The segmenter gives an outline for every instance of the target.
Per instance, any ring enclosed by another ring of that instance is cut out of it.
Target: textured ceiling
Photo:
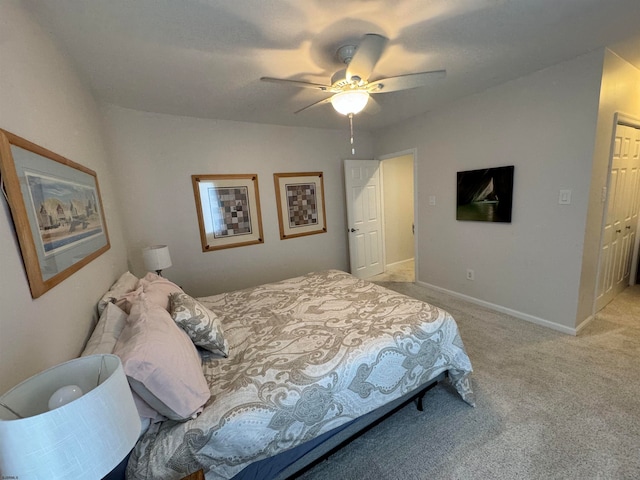
[[[296,114],[292,112],[327,96],[324,92],[261,82],[258,78],[265,76],[329,83],[330,76],[341,67],[334,53],[340,45],[357,43],[364,33],[379,33],[391,39],[370,79],[445,68],[448,76],[419,89],[375,95],[381,110],[376,114],[361,113],[356,120],[356,129],[380,128],[420,114],[452,100],[465,96],[604,46],[612,47],[620,55],[639,67],[640,0],[206,0],[22,0],[69,55],[80,74],[100,100],[132,109],[186,116],[325,128],[341,128],[348,122],[327,103]]]

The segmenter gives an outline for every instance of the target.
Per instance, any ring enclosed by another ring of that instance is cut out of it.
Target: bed
[[[208,397],[201,408],[191,417],[150,422],[129,458],[126,473],[128,479],[180,479],[200,469],[204,469],[207,479],[287,478],[348,438],[414,397],[445,376],[464,402],[475,405],[470,376],[472,369],[455,321],[446,311],[336,270],[328,270],[238,291],[194,299],[201,309],[213,314],[221,323],[226,352],[197,349]],[[170,313],[174,307],[170,300],[165,307]],[[122,355],[126,373],[128,360]],[[171,299],[179,294],[169,293]]]

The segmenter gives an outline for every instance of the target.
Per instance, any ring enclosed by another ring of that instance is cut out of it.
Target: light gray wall
[[[104,111],[122,208],[126,211],[125,224],[131,270],[140,275],[144,273],[140,252],[143,246],[160,243],[169,245],[174,266],[164,272],[165,276],[181,285],[190,294],[200,296],[246,287],[326,268],[348,269],[348,253],[345,216],[342,159],[350,157],[348,130],[325,130],[199,119],[147,113],[109,106]],[[257,173],[265,243],[202,253],[191,178],[191,174],[230,174],[235,173]],[[327,233],[289,239],[280,241],[273,178],[273,173],[323,171],[327,222]],[[358,158],[372,158],[370,134],[355,133]]]
[[[382,160],[382,169],[384,204],[385,261],[387,266],[414,258],[414,237],[412,233],[412,226],[414,219],[414,196],[413,155],[409,154]]]
[[[102,125],[97,107],[63,52],[23,9],[18,0],[0,1],[0,127],[95,170],[99,178],[112,249],[42,296],[32,300],[6,200],[0,197],[0,393],[43,369],[78,355],[94,323],[96,300],[127,267],[142,275],[141,247],[153,243],[169,243],[175,266],[164,273],[197,296],[261,283],[324,268],[348,268],[341,159],[350,157],[347,132],[282,127],[164,116],[106,106]],[[371,158],[417,147],[419,252],[421,281],[572,329],[591,313],[602,210],[599,197],[606,173],[613,112],[619,110],[640,116],[638,71],[613,55],[600,50],[468,98],[395,127],[372,135],[355,132],[359,158]],[[207,253],[201,253],[190,175],[194,173],[246,173],[258,173],[266,244]],[[324,170],[328,234],[279,241],[272,173],[280,172]],[[502,225],[455,221],[455,171],[510,164],[516,165],[513,224]],[[573,189],[572,204],[564,207],[557,204],[559,189]],[[475,269],[475,282],[464,279],[467,267]],[[437,206],[428,206],[428,195],[436,195]],[[602,96],[598,96],[603,65]]]
[[[0,127],[96,171],[100,185],[111,244],[110,250],[34,301],[31,296],[9,209],[4,197],[0,196],[0,394],[19,382],[48,367],[77,356],[81,351],[95,319],[96,302],[126,267],[124,246],[119,215],[114,204],[112,184],[102,138],[98,110],[90,94],[80,81],[66,58],[47,35],[22,8],[19,1],[2,0],[0,7]]]
[[[588,219],[584,236],[583,262],[579,295],[579,303],[575,321],[579,325],[592,316],[598,273],[598,261],[600,250],[602,225],[604,212],[604,203],[602,199],[602,190],[607,184],[612,139],[613,137],[615,113],[619,112],[640,118],[640,71],[607,49],[605,53],[599,102],[599,110],[597,126],[595,133],[595,144],[592,171],[591,169],[592,181],[588,199]]]
[[[417,176],[418,204],[417,209],[419,281],[514,311],[531,320],[555,326],[564,331],[575,329],[583,245],[589,193],[603,54],[600,50],[491,89],[375,134],[374,139],[376,157],[417,147]],[[511,224],[455,221],[456,171],[500,166],[515,165],[513,219]],[[558,205],[559,189],[572,189],[572,205]],[[466,269],[474,269],[475,281],[466,280]],[[428,206],[428,195],[436,195],[436,206]]]

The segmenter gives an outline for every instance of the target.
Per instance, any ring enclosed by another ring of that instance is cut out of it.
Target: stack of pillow
[[[98,302],[99,321],[81,355],[112,353],[120,357],[131,387],[144,428],[151,423],[167,418],[183,422],[196,416],[210,397],[210,392],[203,373],[197,346],[224,357],[228,356],[228,343],[224,338],[219,317],[195,299],[184,293],[179,286],[152,272],[140,279],[126,271]]]

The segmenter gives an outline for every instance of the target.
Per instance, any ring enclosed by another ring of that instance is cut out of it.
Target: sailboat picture
[[[456,219],[466,221],[481,221],[510,223],[512,215],[514,172],[514,166],[492,168],[457,172],[457,200]]]

